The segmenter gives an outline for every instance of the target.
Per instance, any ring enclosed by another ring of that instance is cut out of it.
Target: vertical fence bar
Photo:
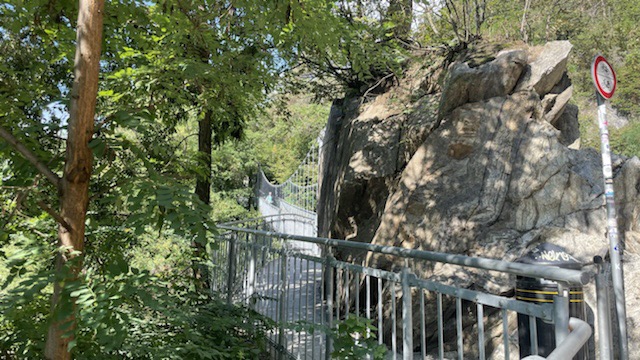
[[[336,297],[335,301],[336,307],[336,322],[339,322],[340,318],[340,298],[343,290],[341,290],[342,288],[342,273],[341,269],[335,269],[336,273]]]
[[[310,279],[310,265],[309,260],[306,260],[306,264],[305,295],[305,304],[304,317],[305,327],[308,327],[309,323],[309,319],[311,316],[309,313],[310,305],[309,307],[310,293],[308,292],[313,291],[315,294],[315,281],[313,284],[313,288],[308,288],[311,286]],[[305,347],[304,345],[305,353],[305,358],[308,353],[308,347],[310,330],[305,330]],[[311,345],[313,348],[313,343]],[[312,300],[315,301],[315,299]]]
[[[345,269],[344,272],[344,315],[345,321],[349,316],[349,308],[351,304],[349,301],[350,300],[349,295],[351,295],[349,289],[351,286],[351,278],[349,275],[349,270]]]
[[[370,276],[366,275],[365,276],[365,290],[366,294],[365,301],[366,311],[365,309],[367,319],[371,319],[371,291]],[[369,328],[367,331],[368,331],[369,334]]]
[[[272,264],[271,279],[271,298],[269,299],[273,305],[272,307],[273,319],[278,319],[279,313],[279,304],[278,300],[280,295],[280,290],[282,285],[280,282],[280,272],[282,271],[281,264],[281,259],[275,256],[271,263]]]
[[[344,271],[345,277],[344,281],[345,301],[345,320],[347,319],[349,315],[350,303],[350,273],[348,269]]]
[[[456,311],[456,320],[457,338],[457,342],[458,360],[464,360],[463,340],[462,325],[462,302],[460,297],[456,297],[455,301]]]
[[[286,273],[286,294],[285,300],[286,308],[285,323],[292,323],[294,319],[295,303],[292,301],[296,298],[292,298],[290,288],[292,285],[295,289],[295,279],[296,263],[296,259],[297,258],[293,257],[293,263],[291,266],[293,273],[289,277],[289,264],[288,262],[292,260],[287,253],[287,265],[285,275]],[[287,351],[288,349],[288,345],[291,344],[291,353],[293,353],[294,337],[293,329],[287,329],[286,333]],[[291,334],[291,338],[289,340],[289,334]]]
[[[250,244],[250,256],[248,274],[247,273],[248,278],[247,297],[246,301],[248,305],[255,309],[253,306],[252,301],[255,290],[256,276],[256,249],[255,244]]]
[[[509,342],[508,321],[508,316],[506,308],[501,310],[502,314],[503,332],[504,352],[504,356],[505,360],[509,360],[510,358],[510,346]]]
[[[235,262],[236,254],[236,241],[235,236],[231,236],[229,240],[229,250],[228,267],[227,290],[227,304],[230,305],[232,304],[233,288],[233,283],[234,283],[236,260]]]
[[[420,300],[420,329],[421,351],[421,359],[426,360],[426,353],[427,349],[426,344],[426,327],[425,304],[425,296],[424,291],[421,287],[419,290]]]
[[[383,343],[383,320],[382,301],[383,291],[382,280],[381,278],[377,278],[377,292],[378,294],[377,299],[378,321],[378,343],[381,344]]]
[[[287,256],[285,252],[281,253],[280,276],[280,290],[279,303],[278,326],[279,330],[278,339],[278,345],[280,352],[279,359],[283,360],[286,351],[285,338],[286,307],[287,269]]]
[[[327,311],[328,311],[326,324],[328,331],[326,335],[326,342],[325,359],[330,360],[333,349],[333,340],[330,331],[334,330],[333,329],[333,309],[334,287],[333,281],[334,275],[334,269],[332,265],[332,258],[330,254],[325,258],[325,264],[326,284],[328,294],[327,297]]]
[[[392,346],[392,355],[394,360],[396,360],[397,356],[397,329],[396,306],[396,295],[395,282],[390,280],[389,285],[391,299],[392,311],[391,315],[392,327],[392,340],[391,338]]]
[[[269,282],[272,284],[268,287],[269,289],[269,298],[266,305],[267,307],[269,303],[273,304],[271,307],[272,319],[278,319],[278,304],[277,300],[279,295],[278,294],[278,290],[280,286],[280,281],[278,277],[278,271],[280,271],[280,264],[278,263],[278,259],[275,255],[273,259],[269,263],[269,275],[270,277]],[[273,251],[269,252],[273,255]]]
[[[297,277],[298,275],[298,305],[297,320],[299,323],[302,319],[301,320],[302,310],[302,299],[303,295],[305,295],[303,292],[304,287],[303,286],[303,282],[302,271],[303,273],[302,263],[304,259],[300,258],[299,259],[299,271]],[[298,344],[302,343],[301,342],[301,335],[302,331],[298,329],[297,334],[298,332]],[[301,351],[300,347],[298,347],[298,351]],[[294,294],[296,293],[294,289]]]
[[[355,304],[355,313],[358,318],[360,315],[360,273],[355,272],[355,276],[356,274],[355,281],[355,290],[354,294]]]
[[[321,301],[320,324],[327,329],[330,327],[324,325],[327,323],[327,317],[329,313],[327,296],[328,292],[327,288],[328,274],[328,266],[326,266],[326,263],[322,263],[321,274],[321,287],[320,291]],[[325,348],[325,357],[327,352],[326,345],[323,348],[322,343],[323,339],[320,339],[321,349]],[[326,342],[326,337],[324,339]]]
[[[443,329],[442,294],[437,292],[437,314],[438,336],[438,351],[439,359],[442,360],[444,359],[444,348]]]
[[[370,276],[365,274],[365,314],[367,319],[371,321],[371,295],[370,293],[371,291]],[[369,327],[367,327],[366,332],[366,337],[368,340],[371,336],[371,331]],[[372,357],[370,353],[367,356],[367,360],[371,360]]]
[[[483,305],[477,302],[477,310],[478,332],[478,336],[479,358],[481,360],[485,360],[485,350],[484,327],[484,322]]]
[[[413,360],[413,330],[412,307],[412,301],[411,288],[409,282],[409,277],[410,273],[408,268],[404,267],[401,273],[402,303],[403,342],[403,360]]]

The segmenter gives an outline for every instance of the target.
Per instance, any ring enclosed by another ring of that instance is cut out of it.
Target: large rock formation
[[[416,63],[397,87],[373,99],[354,99],[335,102],[326,137],[320,203],[326,204],[319,218],[319,234],[323,236],[402,247],[510,260],[514,260],[537,242],[550,242],[561,246],[587,264],[594,256],[606,252],[607,246],[601,158],[598,150],[580,149],[576,107],[568,103],[572,93],[571,82],[565,72],[571,44],[559,40],[538,48],[521,48],[490,54],[483,63],[468,61],[473,53],[461,54],[457,61],[439,63],[429,69]],[[620,231],[624,239],[640,239],[640,160],[614,156],[615,187]],[[456,273],[422,262],[409,264],[420,277],[446,279],[454,283],[500,294],[513,288],[513,278],[489,278]],[[389,269],[401,267],[392,258],[354,253],[338,253],[336,257],[362,261]],[[442,86],[437,85],[439,79],[444,79]]]

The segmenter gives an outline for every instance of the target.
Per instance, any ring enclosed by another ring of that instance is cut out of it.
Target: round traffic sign
[[[602,55],[597,55],[593,61],[591,71],[593,80],[597,90],[604,98],[608,99],[612,97],[615,91],[617,82],[615,73],[612,67]]]

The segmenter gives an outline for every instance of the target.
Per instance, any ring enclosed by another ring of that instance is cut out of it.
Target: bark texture
[[[104,0],[80,0],[77,28],[77,37],[74,73],[74,80],[72,88],[65,166],[60,188],[60,215],[71,229],[59,225],[59,246],[82,254],[84,250],[85,220],[89,197],[89,183],[92,171],[93,156],[88,144],[93,135],[102,38]],[[65,336],[65,329],[70,323],[73,330],[76,320],[71,313],[66,319],[52,322],[48,333],[45,353],[46,359],[70,359],[71,355],[68,349],[69,343],[73,340],[73,336]],[[64,292],[63,284],[75,280],[81,268],[81,259],[76,259],[68,272],[66,269],[69,261],[74,258],[70,251],[59,252],[56,264],[57,274],[63,276],[62,281],[56,281],[52,303],[53,309],[57,309],[62,301],[72,301],[69,299],[61,299]]]
[[[210,204],[211,181],[212,161],[212,110],[207,110],[203,118],[199,121],[198,138],[198,154],[200,162],[200,170],[202,173],[197,176],[195,193],[202,202],[208,205]],[[195,250],[196,260],[192,266],[194,274],[194,280],[197,286],[205,290],[209,288],[208,275],[207,276],[206,266],[202,265],[201,261],[206,257],[206,247],[202,244],[194,241],[192,245]]]

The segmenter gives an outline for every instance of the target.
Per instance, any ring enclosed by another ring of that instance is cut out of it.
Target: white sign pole
[[[620,352],[620,360],[627,360],[629,355],[626,322],[626,311],[623,270],[622,263],[622,249],[618,237],[618,228],[614,194],[613,176],[608,127],[606,116],[606,100],[613,95],[616,85],[616,79],[614,71],[602,56],[597,56],[594,60],[592,67],[592,74],[596,88],[596,94],[598,105],[598,119],[601,138],[602,160],[605,199],[606,203],[610,261],[612,268],[612,279],[618,324]]]

